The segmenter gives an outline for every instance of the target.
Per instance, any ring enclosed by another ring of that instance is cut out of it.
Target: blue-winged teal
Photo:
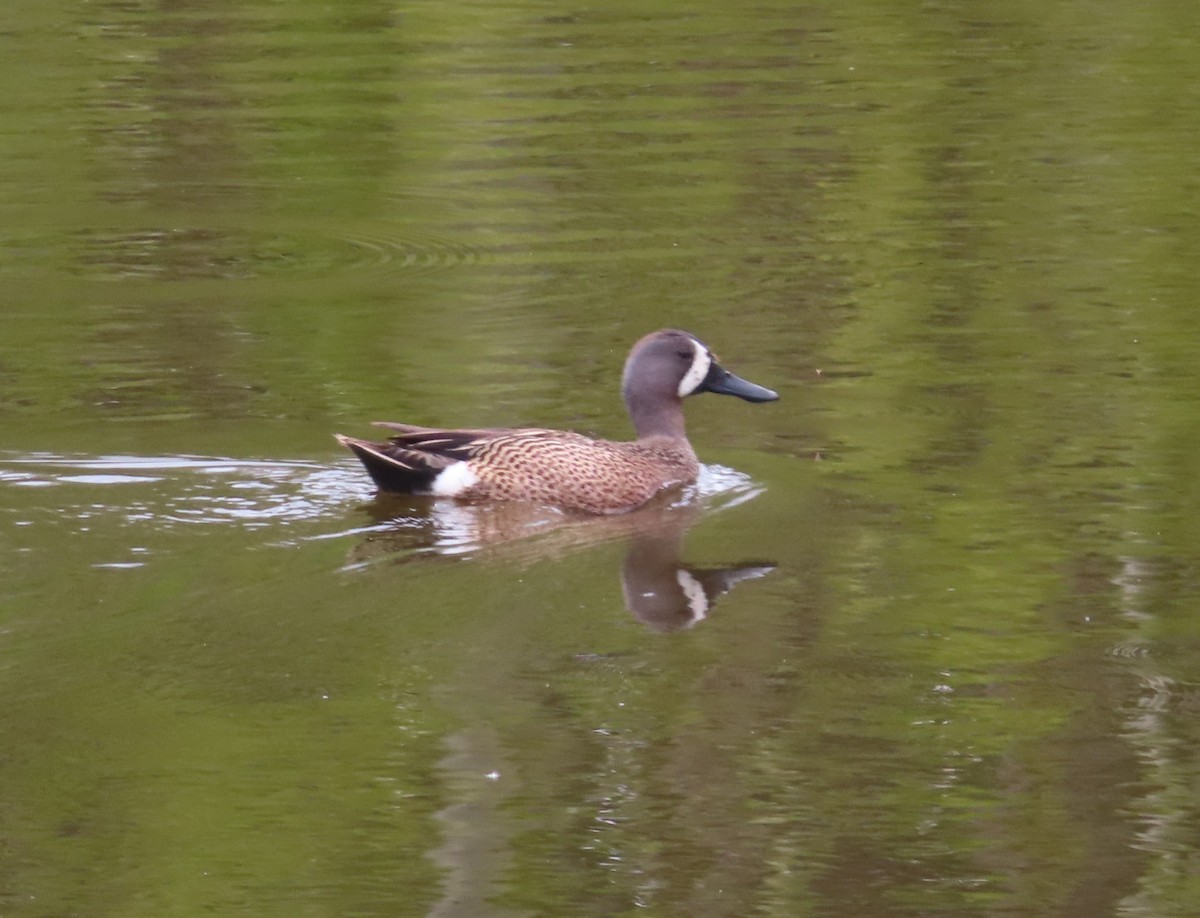
[[[702,392],[733,395],[754,403],[778,399],[777,393],[728,373],[700,340],[685,331],[660,330],[644,337],[633,346],[625,365],[621,392],[639,438],[631,443],[601,440],[566,431],[528,428],[504,429],[436,429],[377,421],[395,433],[387,442],[374,442],[338,435],[337,440],[356,454],[381,490],[487,500],[526,500],[597,514],[619,513],[637,508],[662,490],[695,481],[700,466],[685,432],[681,398]]]

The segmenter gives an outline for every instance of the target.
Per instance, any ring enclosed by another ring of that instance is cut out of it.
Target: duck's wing
[[[449,455],[456,459],[468,459],[477,454],[478,450],[491,441],[501,437],[544,432],[530,428],[435,428],[384,421],[374,421],[371,426],[383,428],[393,433],[388,442],[402,448],[432,451],[436,453]]]
[[[400,431],[383,443],[337,434],[336,439],[358,457],[378,487],[384,490],[408,493],[428,493],[439,475],[452,464],[471,459],[497,432],[457,430],[438,430],[407,425],[389,424],[389,430]]]
[[[543,435],[547,432],[524,429],[440,429],[386,422],[376,422],[376,426],[382,426],[396,433],[385,442],[376,442],[335,434],[337,441],[355,453],[380,489],[410,493],[428,493],[439,474],[456,462],[464,462],[478,457],[497,441],[524,435]]]
[[[502,429],[444,429],[376,422],[376,426],[385,426],[395,434],[388,439],[390,449],[408,452],[415,452],[443,459],[447,462],[468,460],[473,458],[493,440],[518,431]]]

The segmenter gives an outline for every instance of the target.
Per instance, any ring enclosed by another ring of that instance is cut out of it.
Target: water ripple
[[[199,279],[245,280],[346,272],[359,275],[426,272],[479,262],[488,255],[487,250],[468,241],[402,227],[387,226],[368,233],[315,230],[307,232],[208,227],[144,227],[132,229],[88,228],[57,236],[0,237],[0,253],[9,270],[34,273],[55,270],[98,279],[194,280]]]
[[[350,460],[329,464],[292,460],[258,460],[195,456],[73,456],[48,453],[0,455],[0,485],[20,489],[63,489],[63,501],[38,500],[40,508],[52,506],[56,519],[92,520],[112,515],[128,523],[147,523],[158,526],[235,524],[247,528],[262,528],[322,519],[360,505],[372,492],[357,464]],[[722,466],[702,466],[699,481],[679,493],[672,505],[725,509],[755,498],[762,490],[745,474]],[[458,505],[443,501],[412,522],[420,529],[433,523],[438,530],[437,542],[445,551],[468,551],[477,546],[455,524]],[[362,533],[362,526],[316,538]],[[403,528],[404,523],[391,518],[381,528]],[[80,498],[80,485],[88,489]]]
[[[171,526],[177,524],[236,524],[252,529],[319,518],[360,498],[363,488],[356,468],[349,463],[328,465],[299,461],[248,460],[218,457],[182,456],[117,456],[79,457],[39,453],[0,458],[0,484],[18,488],[63,488],[69,498],[54,507],[56,515],[84,521],[111,514],[130,522]],[[84,500],[73,499],[80,484],[89,487]]]

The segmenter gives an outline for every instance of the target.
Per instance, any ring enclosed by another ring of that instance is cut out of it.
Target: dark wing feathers
[[[406,448],[390,442],[375,442],[337,435],[337,439],[358,457],[378,487],[386,490],[413,493],[427,491],[438,474],[455,460],[447,456]]]
[[[392,431],[394,435],[389,438],[392,442],[410,444],[420,448],[419,444],[433,443],[443,440],[458,444],[469,440],[485,441],[513,432],[513,430],[492,428],[466,429],[431,428],[392,422],[376,421],[371,425]]]
[[[466,460],[472,458],[477,452],[479,448],[498,435],[499,431],[471,430],[453,430],[416,428],[409,431],[396,434],[388,441],[392,448],[401,451],[418,453],[432,458],[436,457],[450,461]]]
[[[429,490],[438,474],[454,462],[471,459],[492,440],[508,431],[491,429],[461,430],[439,429],[388,422],[375,422],[375,426],[384,427],[396,434],[383,443],[338,435],[337,439],[359,458],[377,485],[386,490],[421,493]]]

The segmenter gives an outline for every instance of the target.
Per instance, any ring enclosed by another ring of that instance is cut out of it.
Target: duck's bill
[[[726,370],[714,361],[706,378],[698,390],[719,394],[735,396],[750,402],[765,402],[777,400],[780,396],[775,391],[740,378]]]

